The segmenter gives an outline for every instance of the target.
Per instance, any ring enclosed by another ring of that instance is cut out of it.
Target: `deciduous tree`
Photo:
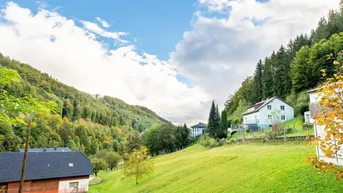
[[[136,184],[138,184],[138,180],[144,176],[153,172],[154,168],[154,165],[151,159],[148,158],[148,152],[146,147],[142,146],[137,150],[128,155],[128,159],[125,161],[124,166],[124,176],[127,177],[134,177],[136,182]]]
[[[343,51],[339,53],[337,60],[333,63],[338,67],[333,77],[327,77],[327,78],[323,85],[319,87],[318,93],[319,99],[318,104],[320,109],[315,115],[314,119],[316,124],[324,128],[324,132],[323,136],[317,136],[313,139],[311,143],[319,147],[325,155],[327,157],[331,158],[335,158],[337,152],[342,148],[343,140],[343,135],[342,131],[343,125],[343,116],[342,112],[343,106],[343,93],[342,95],[343,87]],[[336,175],[337,180],[343,178],[343,169],[336,167],[331,163],[327,163],[322,160],[315,155],[308,155],[308,162],[312,163],[317,170],[321,172],[327,172],[333,170]],[[325,68],[322,71],[323,77],[327,76]]]

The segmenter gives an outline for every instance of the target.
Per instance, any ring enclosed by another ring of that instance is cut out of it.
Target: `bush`
[[[293,132],[293,128],[289,127],[286,129],[286,133],[288,134]]]
[[[208,137],[209,136],[201,136],[199,140],[199,142],[202,146],[206,147],[211,148],[217,147],[223,144],[224,144],[223,142],[222,144],[220,139],[217,139],[216,141],[216,139]]]
[[[304,131],[305,130],[309,130],[313,128],[313,124],[309,123],[304,123],[303,126]]]

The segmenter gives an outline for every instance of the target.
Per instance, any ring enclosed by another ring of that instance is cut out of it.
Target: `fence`
[[[269,138],[254,138],[242,139],[238,139],[235,141],[239,143],[242,142],[247,142],[245,143],[252,142],[277,142],[294,141],[308,141],[310,140],[315,136],[311,135],[309,136],[294,136],[286,137],[288,136],[283,137]]]
[[[235,134],[232,136],[233,141],[242,142],[256,142],[263,141],[261,142],[269,141],[273,142],[292,141],[304,141],[308,140],[306,133],[307,128],[301,131],[301,135],[296,135],[292,134],[288,136],[289,134],[286,130],[282,129],[277,132],[271,130],[273,129],[269,128],[262,128],[255,124],[256,125],[233,125],[230,127],[234,130]],[[310,140],[313,136],[314,135],[309,135]]]

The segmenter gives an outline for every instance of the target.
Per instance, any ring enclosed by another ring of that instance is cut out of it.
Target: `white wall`
[[[316,153],[318,157],[326,162],[336,164],[334,165],[338,165],[343,166],[343,146],[342,144],[341,148],[335,156],[335,158],[329,158],[325,156],[325,155],[317,145],[316,147]],[[325,126],[314,125],[314,128],[315,136],[323,136],[325,133]],[[310,103],[317,103],[320,99],[319,94],[318,96],[317,92],[312,92],[314,93],[310,93]],[[313,117],[311,117],[311,123],[313,123]],[[335,141],[330,141],[333,143],[335,143]]]
[[[203,132],[204,128],[191,128],[192,130],[191,129],[192,135],[192,137],[195,137],[203,134]]]
[[[243,123],[246,124],[253,124],[255,123],[263,125],[268,125],[272,124],[276,122],[280,122],[281,123],[290,120],[294,118],[294,109],[290,106],[282,101],[278,99],[274,99],[274,100],[270,102],[266,105],[261,108],[258,112],[246,115],[243,116]],[[272,115],[272,120],[268,119],[268,115]],[[285,120],[281,120],[281,119],[282,114],[283,115],[285,116]],[[268,110],[268,105],[271,105],[271,110]],[[281,106],[285,106],[284,110],[281,110]]]
[[[243,124],[255,124],[259,123],[260,117],[260,113],[258,112],[254,112],[256,113],[253,113],[246,115],[243,116]]]
[[[260,124],[272,124],[276,122],[280,122],[281,123],[290,120],[294,118],[294,109],[290,106],[277,98],[275,99],[260,109],[260,115],[261,119],[260,120]],[[268,115],[272,115],[272,120],[268,119]],[[281,116],[283,115],[285,116],[285,120],[281,120]],[[271,105],[271,110],[268,110],[268,105]],[[285,106],[284,110],[281,110],[281,106]]]
[[[83,190],[88,191],[88,188],[90,179],[88,178],[86,179],[69,180],[64,181],[60,181],[59,184],[59,192],[63,192],[64,193],[66,189],[66,192],[69,192],[73,190],[73,188],[69,188],[69,184],[72,182],[78,182],[79,184],[79,190]]]

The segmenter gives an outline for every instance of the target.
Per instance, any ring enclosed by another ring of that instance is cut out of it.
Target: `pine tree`
[[[263,90],[262,79],[263,65],[261,59],[257,64],[253,81],[253,99],[252,103],[255,103],[262,100],[263,96]]]
[[[213,99],[209,115],[207,129],[206,127],[206,131],[209,135],[209,136],[213,137],[215,132],[214,120],[215,108],[214,100]]]
[[[218,105],[216,105],[214,120],[216,130],[215,128],[216,133],[215,131],[215,136],[216,138],[219,137],[219,136],[221,132],[221,128],[220,123],[221,125],[221,119],[220,117]]]
[[[225,109],[224,109],[221,114],[221,132],[219,138],[226,138],[227,136],[228,122],[227,117],[227,113]]]
[[[283,46],[281,46],[279,50],[275,56],[273,62],[274,60],[275,75],[277,76],[273,76],[273,93],[274,95],[284,99],[291,92],[291,88],[290,67],[290,62],[288,58],[288,54]]]
[[[207,132],[208,132],[210,137],[218,137],[218,134],[220,130],[220,116],[218,110],[218,106],[215,106],[214,100],[213,99],[212,103],[209,116],[207,128]]]
[[[263,98],[265,99],[269,97],[272,97],[273,93],[272,89],[273,81],[273,69],[272,65],[271,60],[270,58],[266,58],[265,61],[264,70],[262,76],[262,88]]]

